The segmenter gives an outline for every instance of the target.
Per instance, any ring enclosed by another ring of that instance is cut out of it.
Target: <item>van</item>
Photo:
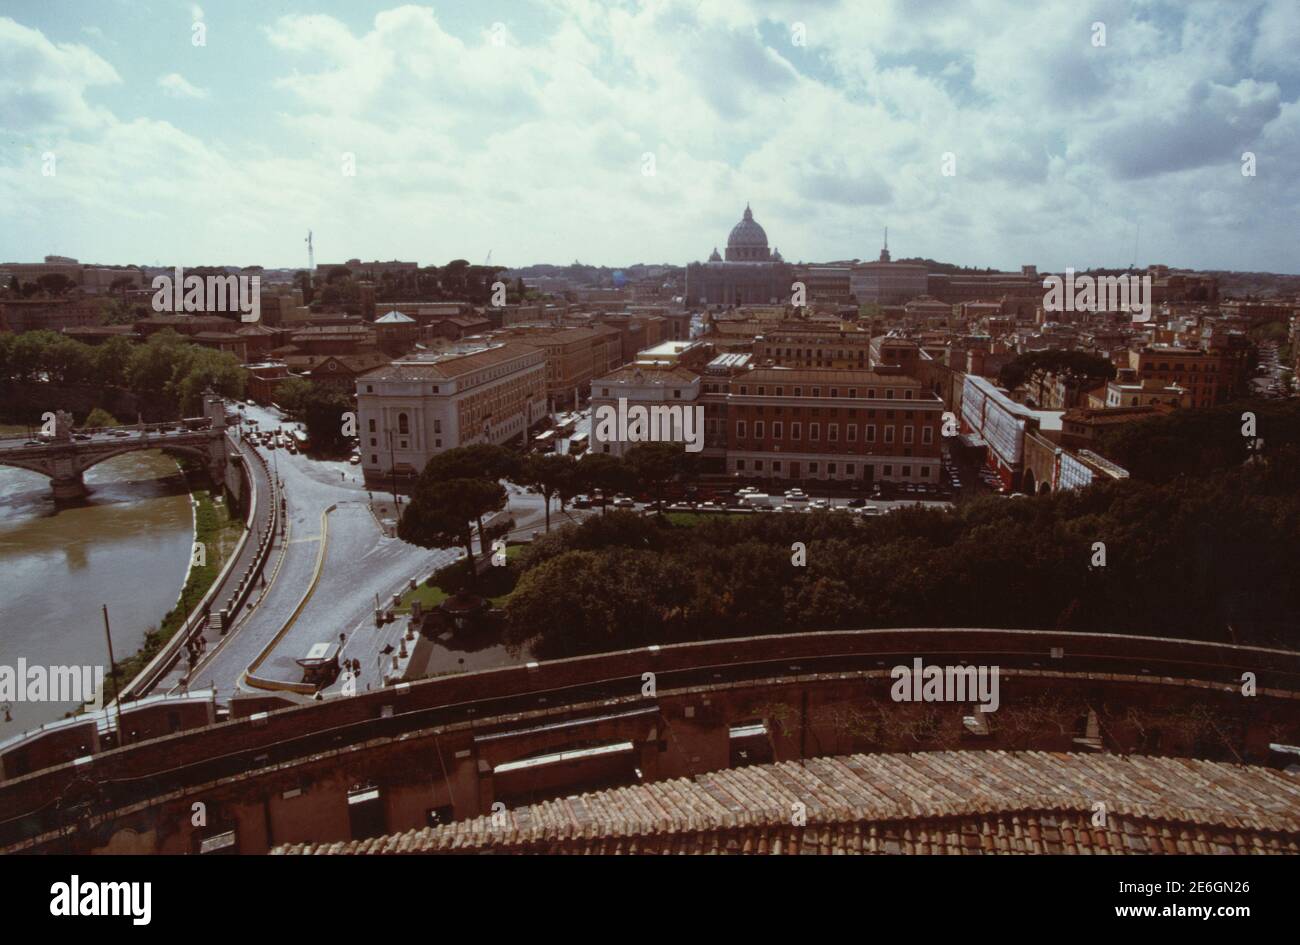
[[[742,500],[745,505],[752,507],[756,507],[765,506],[769,507],[773,504],[771,495],[756,492],[745,495]]]

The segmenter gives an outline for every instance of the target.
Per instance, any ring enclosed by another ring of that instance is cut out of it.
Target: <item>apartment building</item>
[[[591,387],[592,417],[598,417],[603,406],[618,411],[622,400],[625,408],[644,407],[652,411],[656,407],[679,407],[683,410],[694,410],[701,391],[701,378],[699,374],[681,365],[668,362],[629,364],[593,381]],[[621,457],[637,443],[624,441],[598,442],[593,434],[591,450]],[[702,429],[702,423],[698,428],[692,423],[689,430]],[[682,429],[675,424],[673,429]]]
[[[431,457],[450,448],[481,443],[501,444],[524,435],[547,415],[546,354],[537,347],[516,343],[505,343],[467,353],[444,355],[431,359],[396,361],[360,376],[356,383],[361,461],[367,483],[381,486],[417,476]]]
[[[1129,352],[1129,367],[1134,370],[1139,381],[1153,380],[1186,388],[1190,394],[1190,407],[1207,407],[1229,402],[1241,393],[1247,377],[1246,349],[1244,336],[1235,336],[1242,341],[1233,345],[1229,337],[1206,348],[1186,348],[1161,345],[1150,345]]]
[[[544,353],[546,376],[546,394],[553,410],[575,407],[583,393],[589,392],[592,379],[607,373],[621,363],[621,340],[617,330],[601,326],[597,328],[533,329],[521,326],[503,331],[500,337],[536,347]]]
[[[869,332],[859,330],[855,327],[816,327],[795,323],[784,323],[774,329],[766,330],[754,339],[753,350],[756,363],[775,366],[867,370],[871,365],[871,337]]]
[[[735,374],[728,382],[726,473],[743,478],[765,478],[795,482],[810,480],[846,480],[902,482],[935,482],[939,481],[943,401],[911,376],[850,369],[760,368]]]

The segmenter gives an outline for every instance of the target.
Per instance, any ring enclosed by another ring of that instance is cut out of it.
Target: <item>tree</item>
[[[629,449],[623,460],[638,489],[649,492],[654,498],[657,505],[661,503],[664,486],[670,481],[692,477],[696,468],[695,455],[687,453],[680,443],[654,442],[639,444]]]
[[[524,458],[516,481],[543,497],[544,502],[546,531],[550,532],[550,502],[552,497],[574,481],[576,461],[572,456],[550,453],[545,454],[531,454]]]
[[[1010,391],[1028,382],[1039,386],[1038,401],[1042,401],[1041,386],[1048,374],[1064,381],[1067,387],[1079,390],[1087,390],[1116,376],[1116,366],[1105,358],[1082,351],[1054,349],[1030,352],[1021,355],[1004,365],[999,373],[999,383]]]
[[[632,478],[625,463],[618,458],[606,453],[591,453],[579,460],[577,466],[577,479],[585,489],[592,491],[599,490],[607,497],[631,486]],[[602,506],[603,515],[608,503]]]
[[[68,277],[60,273],[48,273],[37,278],[36,283],[40,290],[53,297],[59,297],[76,287],[76,283]]]
[[[475,479],[430,480],[422,475],[398,523],[398,536],[404,541],[426,548],[441,548],[458,545],[464,549],[471,568],[476,572],[473,544],[473,525],[477,521],[482,536],[482,517],[505,507],[507,499],[506,490],[498,483]]]
[[[127,386],[129,365],[135,345],[128,339],[120,336],[111,338],[95,348],[92,355],[95,381],[102,386],[122,388]]]
[[[291,377],[276,386],[274,393],[275,401],[286,414],[295,419],[300,419],[303,415],[307,404],[317,390],[316,385],[304,378],[298,377]]]
[[[469,446],[457,447],[434,455],[426,464],[421,476],[432,481],[462,478],[495,481],[502,479],[514,479],[518,474],[520,461],[518,455],[503,447],[491,444],[475,444]]]
[[[90,411],[85,420],[83,426],[87,428],[98,428],[115,427],[121,424],[119,420],[102,408],[96,407]]]
[[[352,410],[351,400],[343,393],[313,386],[313,390],[307,393],[303,400],[301,411],[309,439],[314,448],[326,454],[344,452],[350,439],[344,435],[344,419],[343,414]]]

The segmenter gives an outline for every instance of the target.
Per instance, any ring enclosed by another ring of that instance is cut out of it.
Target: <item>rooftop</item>
[[[1107,853],[1111,854],[1300,852],[1300,777],[1264,768],[1182,758],[1032,752],[940,751],[909,754],[855,755],[725,769],[685,779],[642,784],[521,806],[496,817],[490,815],[388,836],[345,842],[281,846],[276,853],[465,853],[469,852],[610,853]],[[1105,803],[1105,826],[1093,826],[1098,799]],[[798,805],[805,805],[807,827],[791,824]]]

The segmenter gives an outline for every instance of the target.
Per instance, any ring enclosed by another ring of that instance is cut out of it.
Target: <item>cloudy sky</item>
[[[317,261],[400,258],[438,265],[457,257],[503,264],[689,262],[722,245],[747,202],[787,260],[874,259],[887,224],[895,257],[918,255],[977,266],[1117,266],[1138,263],[1300,273],[1300,2],[1289,0],[1198,1],[1019,0],[711,0],[450,2],[403,6],[354,0],[97,0],[0,0],[0,261],[34,261],[49,253],[106,263],[306,265],[304,236],[314,230]],[[1255,176],[1241,173],[1246,151],[1255,154]]]

